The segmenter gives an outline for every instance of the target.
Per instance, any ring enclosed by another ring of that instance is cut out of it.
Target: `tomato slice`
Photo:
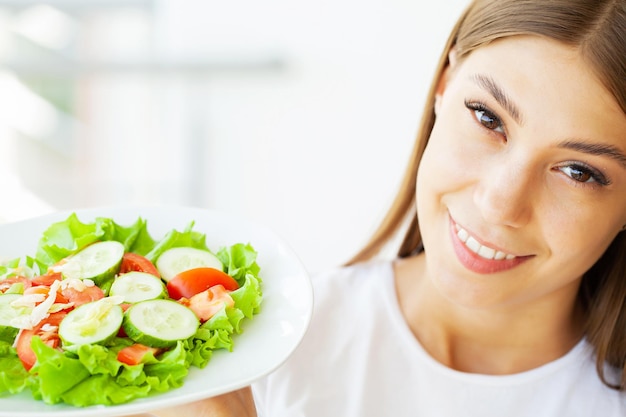
[[[50,290],[49,286],[42,285],[38,285],[32,287],[26,288],[23,293],[25,295],[36,294],[40,294],[46,297],[48,297]],[[62,304],[68,303],[69,301],[62,293],[57,291],[54,302]]]
[[[211,318],[225,306],[231,307],[234,306],[234,301],[225,288],[221,285],[215,285],[208,289],[193,296],[187,301],[183,302],[197,315],[201,322],[205,322]]]
[[[119,273],[121,274],[133,271],[149,273],[158,277],[160,277],[159,271],[152,262],[143,256],[135,253],[128,252],[123,255],[122,261]]]
[[[122,348],[118,353],[117,360],[123,363],[130,365],[135,365],[139,364],[143,362],[145,357],[149,353],[155,355],[159,352],[159,348],[150,347],[138,343]]]
[[[59,272],[56,273],[52,272],[44,275],[37,276],[32,278],[31,279],[32,284],[37,286],[41,285],[50,287],[54,282],[58,280],[62,280],[62,274]]]
[[[201,267],[184,271],[173,277],[166,285],[170,298],[177,300],[181,299],[182,297],[189,298],[210,288],[215,285],[222,285],[226,290],[233,291],[240,287],[235,279],[222,271],[214,268],[205,267]]]
[[[0,293],[3,293],[11,288],[14,284],[21,283],[24,289],[31,287],[32,283],[30,279],[20,276],[13,277],[7,278],[0,280]]]
[[[48,315],[50,316],[43,320],[31,330],[22,330],[19,335],[16,342],[16,352],[23,365],[26,370],[30,370],[35,363],[37,359],[31,347],[31,341],[33,336],[39,336],[45,344],[53,348],[59,347],[60,339],[58,335],[58,326],[67,313],[65,310]],[[42,330],[42,327],[46,324],[57,327],[55,330]]]
[[[80,291],[72,287],[68,287],[62,290],[61,293],[67,300],[67,302],[74,303],[74,308],[84,304],[104,298],[105,295],[102,289],[94,285],[95,286],[86,287],[81,290]]]

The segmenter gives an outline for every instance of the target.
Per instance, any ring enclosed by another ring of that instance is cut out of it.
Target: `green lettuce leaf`
[[[191,222],[182,232],[177,230],[172,230],[165,235],[145,256],[149,260],[154,263],[162,253],[169,249],[176,247],[191,247],[205,250],[209,250],[206,244],[206,235],[202,233],[193,230],[194,222]]]
[[[10,260],[4,261],[0,263],[0,280],[12,277],[18,274],[16,270],[20,264],[20,258],[16,258]]]
[[[60,398],[64,403],[79,407],[83,407],[95,405],[112,405],[125,403],[138,398],[146,397],[150,392],[150,386],[146,384],[122,386],[116,382],[114,378],[109,375],[100,374],[91,376],[63,394]]]
[[[0,372],[0,394],[10,393],[11,394],[15,394],[21,392],[28,386],[30,375],[25,369],[16,354],[15,349],[11,347],[10,343],[0,341],[0,368],[3,372]]]
[[[37,357],[37,362],[30,373],[37,374],[37,378],[32,378],[30,385],[34,397],[50,404],[62,402],[79,407],[94,405],[107,405],[120,404],[158,392],[163,392],[182,386],[190,365],[184,342],[180,340],[174,348],[156,357],[152,356],[147,363],[130,366],[117,361],[117,351],[127,344],[119,339],[117,344],[111,347],[96,345],[83,345],[73,354],[52,349],[43,343],[38,337],[33,337],[33,349]]]
[[[133,252],[143,255],[152,249],[156,242],[150,235],[147,230],[147,221],[141,218],[138,218],[135,223],[129,226],[124,226],[114,222],[113,220],[105,218],[101,218],[100,221],[107,225],[107,233],[103,236],[103,240],[114,240],[124,244],[126,252]]]
[[[51,265],[66,257],[72,253],[100,239],[105,233],[102,227],[102,222],[96,222],[87,224],[80,221],[75,213],[72,213],[66,220],[52,224],[43,234],[39,242],[35,259],[41,270],[44,271]]]
[[[258,277],[260,269],[259,265],[256,263],[257,253],[250,244],[245,244],[239,243],[231,246],[222,248],[218,251],[217,256],[225,267],[225,272],[227,273],[237,280],[240,286],[243,284],[246,274],[250,273],[251,274]]]
[[[251,319],[253,315],[258,313],[262,300],[262,292],[259,278],[252,274],[248,273],[245,277],[245,284],[230,294],[235,302],[235,306],[242,311],[244,316]]]
[[[123,226],[116,223],[111,219],[100,217],[89,223],[84,223],[78,219],[76,213],[72,213],[66,220],[52,224],[43,234],[39,242],[35,257],[35,261],[43,273],[48,267],[88,245],[97,241],[114,240],[123,243],[127,251],[143,254],[151,250],[156,243],[147,230],[147,222],[139,217],[133,225]]]
[[[30,372],[37,375],[32,384],[31,389],[35,398],[39,398],[49,404],[55,404],[63,401],[61,395],[69,390],[90,376],[89,372],[79,360],[71,357],[65,353],[50,347],[42,342],[40,338],[36,336],[32,338],[31,346],[37,358],[37,360]]]
[[[75,353],[80,361],[91,374],[103,374],[113,376],[117,376],[122,366],[121,362],[117,361],[117,354],[122,347],[132,344],[132,341],[121,339],[116,339],[119,340],[116,346],[110,347],[95,344],[93,345],[83,345],[79,346]]]
[[[116,375],[112,375],[108,372],[92,375],[62,395],[63,402],[80,407],[102,404],[107,405],[120,404],[158,392],[164,392],[182,386],[184,380],[188,373],[188,365],[186,361],[186,353],[182,342],[179,342],[175,348],[163,354],[157,359],[148,364],[142,364],[133,366],[123,365],[119,366],[120,372]],[[110,369],[106,365],[103,369]]]
[[[20,329],[14,328],[16,327],[0,325],[0,343],[3,342],[7,343],[10,345],[12,344]],[[0,348],[0,355],[4,356],[4,355],[9,353],[9,351]],[[0,367],[1,370],[5,368]]]

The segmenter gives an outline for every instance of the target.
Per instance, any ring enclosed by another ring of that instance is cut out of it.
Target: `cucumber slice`
[[[23,296],[20,294],[12,293],[4,294],[0,294],[0,325],[5,326],[12,326],[11,322],[16,318],[25,315],[29,315],[33,309],[23,306],[15,307],[11,305],[12,302],[21,298]]]
[[[223,266],[220,260],[212,253],[206,250],[189,247],[176,247],[163,252],[156,261],[156,266],[162,277],[167,282],[182,271],[200,267],[210,267],[223,271]]]
[[[175,345],[177,341],[187,339],[195,334],[199,327],[200,323],[194,312],[188,308],[172,300],[161,299],[138,302],[128,309],[124,317],[123,328],[128,337],[137,342],[148,346],[165,348]]]
[[[119,269],[121,264],[125,249],[122,243],[115,241],[105,241],[93,243],[69,258],[67,262],[60,267],[62,273],[65,278],[69,278],[92,279],[99,287],[104,287],[106,282],[112,280]]]
[[[162,298],[166,295],[166,289],[163,281],[159,278],[151,274],[137,271],[133,271],[117,276],[113,282],[109,294],[112,296],[122,296],[124,302],[131,303],[136,303],[142,301],[153,299]]]
[[[122,324],[124,315],[122,308],[118,305],[113,303],[110,299],[105,297],[99,300],[82,305],[71,311],[61,322],[59,326],[59,335],[65,347],[67,346],[89,344],[101,344],[106,342],[117,334]]]

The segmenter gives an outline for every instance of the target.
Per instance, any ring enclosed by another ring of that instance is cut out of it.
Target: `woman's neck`
[[[499,375],[523,372],[552,361],[566,354],[582,337],[582,315],[574,299],[557,303],[552,300],[540,300],[536,302],[513,306],[494,306],[482,308],[469,308],[455,304],[442,295],[428,278],[424,254],[397,262],[395,266],[396,286],[400,308],[412,332],[427,352],[436,360],[453,369],[465,372]]]

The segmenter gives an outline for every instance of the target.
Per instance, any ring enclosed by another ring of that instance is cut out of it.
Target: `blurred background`
[[[56,0],[46,1],[0,0],[0,221],[14,221],[58,210],[122,204],[175,204],[231,211],[269,226],[292,246],[311,273],[344,262],[363,244],[385,212],[397,188],[412,145],[425,96],[437,60],[450,30],[468,0],[429,2],[418,0],[323,0],[304,2],[288,0]]]

